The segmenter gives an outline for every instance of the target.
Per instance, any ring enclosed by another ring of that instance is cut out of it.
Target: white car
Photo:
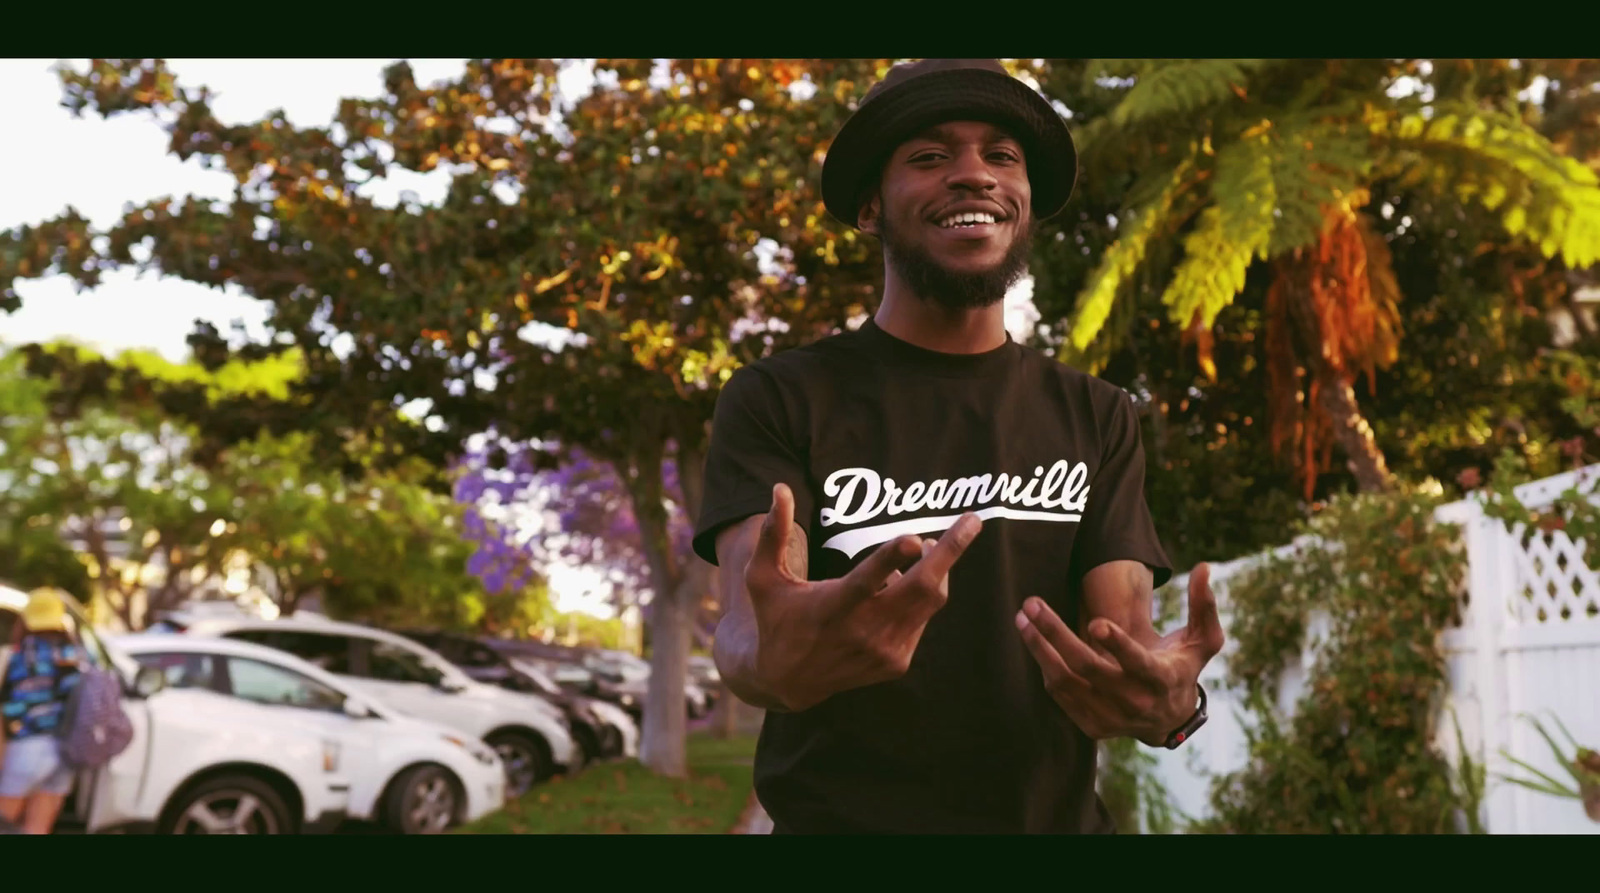
[[[443,725],[489,743],[505,763],[509,797],[519,797],[536,783],[569,770],[574,764],[575,746],[569,722],[559,708],[538,697],[475,681],[440,655],[402,636],[360,625],[329,620],[293,617],[284,619],[200,618],[187,628],[186,635],[238,639],[289,652],[341,678],[360,691],[405,714]]]
[[[642,717],[643,706],[648,697],[651,670],[649,662],[623,651],[607,650],[590,654],[585,658],[584,667],[606,679],[611,690],[618,695],[624,707],[635,716]],[[706,690],[696,682],[691,672],[685,679],[684,686],[686,712],[689,719],[700,719],[709,714],[712,704]]]
[[[600,720],[613,729],[620,739],[620,755],[627,758],[636,758],[638,754],[639,727],[628,713],[612,703],[599,699],[585,699],[584,706],[595,714]],[[551,696],[558,697],[564,694],[559,684],[538,665],[524,658],[508,658],[509,664],[518,672],[527,677],[532,684]]]
[[[200,690],[166,689],[161,671],[142,668],[129,656],[102,641],[79,604],[66,599],[69,622],[93,665],[118,672],[126,684],[123,706],[134,730],[129,746],[103,767],[80,773],[60,821],[65,825],[79,825],[90,833],[122,830],[173,833],[287,833],[332,830],[346,819],[351,787],[339,740],[314,725],[275,717],[264,723],[255,706]],[[14,623],[27,603],[26,593],[0,585],[0,615]]]
[[[439,833],[453,826],[475,820],[504,806],[505,770],[497,754],[484,743],[443,726],[407,717],[357,692],[350,684],[288,653],[242,641],[171,634],[137,634],[112,639],[108,643],[143,666],[162,671],[167,695],[189,691],[205,700],[203,715],[248,716],[251,727],[295,726],[337,745],[335,761],[347,787],[346,813],[350,818],[379,823],[402,834]],[[202,825],[218,823],[218,812],[198,803],[184,817]]]

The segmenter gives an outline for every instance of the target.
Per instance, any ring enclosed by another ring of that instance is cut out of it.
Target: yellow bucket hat
[[[56,631],[67,632],[66,621],[66,611],[58,590],[51,587],[43,587],[30,592],[28,604],[22,613],[22,618],[28,630],[34,632]]]

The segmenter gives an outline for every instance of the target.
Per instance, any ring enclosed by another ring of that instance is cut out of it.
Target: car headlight
[[[498,758],[494,751],[482,743],[451,735],[443,735],[444,740],[461,747],[482,764],[492,766]]]

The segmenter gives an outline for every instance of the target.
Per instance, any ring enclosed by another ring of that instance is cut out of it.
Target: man
[[[1095,792],[1095,741],[1119,736],[1174,747],[1205,719],[1197,675],[1224,642],[1203,564],[1191,575],[1189,626],[1163,638],[1152,627],[1152,589],[1172,576],[1142,494],[1144,464],[1135,409],[1125,391],[1016,344],[1004,330],[1002,298],[1024,271],[1034,226],[1063,207],[1076,178],[1076,155],[1066,125],[1045,101],[991,60],[932,60],[895,67],[843,127],[826,158],[821,186],[830,214],[883,241],[886,276],[880,307],[861,328],[767,358],[734,374],[719,397],[707,461],[704,506],[693,543],[699,555],[719,565],[727,613],[716,632],[714,660],[734,695],[768,711],[756,754],[756,789],[778,833],[1102,833],[1114,830]]]

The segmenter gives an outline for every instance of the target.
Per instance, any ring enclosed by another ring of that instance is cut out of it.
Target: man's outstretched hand
[[[982,521],[973,513],[964,514],[937,542],[908,535],[882,544],[843,578],[811,582],[795,575],[786,562],[793,523],[794,498],[785,484],[774,487],[773,501],[744,574],[759,636],[755,672],[759,684],[791,711],[805,710],[842,691],[899,678],[906,672],[927,623],[948,599],[948,572],[980,531]]]
[[[1104,653],[1090,647],[1039,598],[1029,598],[1016,618],[1024,642],[1043,670],[1045,686],[1060,707],[1086,735],[1097,740],[1130,736],[1149,746],[1160,746],[1174,729],[1191,717],[1197,706],[1197,681],[1201,670],[1224,646],[1224,635],[1209,582],[1209,565],[1199,564],[1191,572],[1188,583],[1188,621],[1186,627],[1165,636],[1148,649],[1111,621],[1099,616],[1088,623],[1088,636]]]

